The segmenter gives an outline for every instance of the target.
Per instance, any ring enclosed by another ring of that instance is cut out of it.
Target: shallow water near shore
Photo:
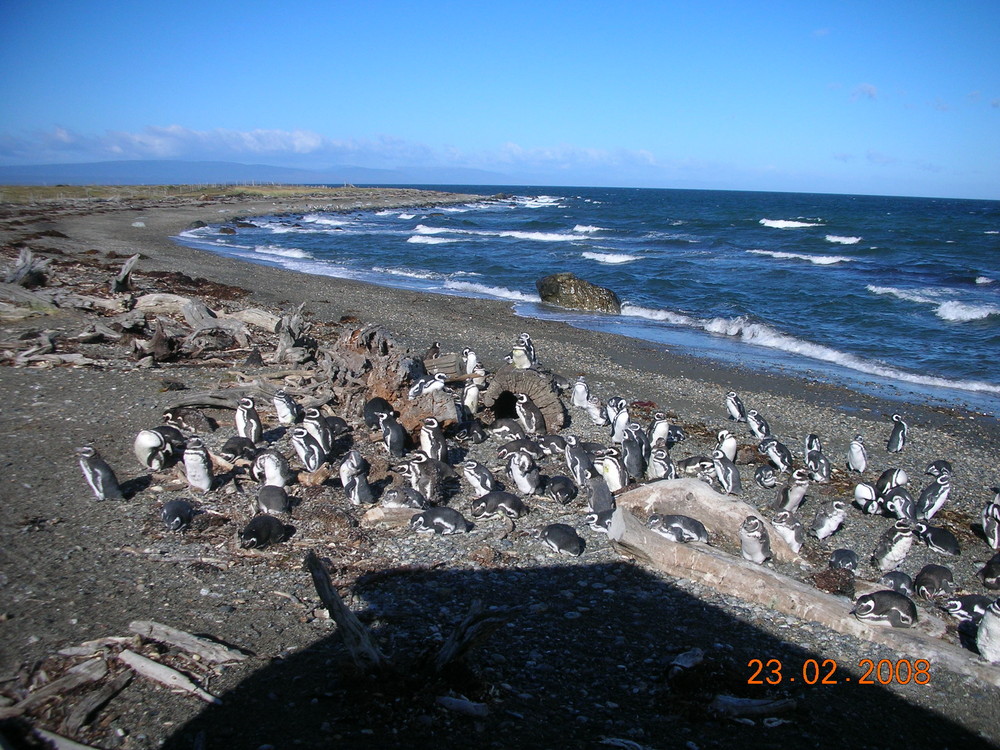
[[[307,273],[357,279],[386,286],[452,295],[511,300],[518,315],[561,320],[576,326],[623,335],[753,369],[776,370],[854,387],[887,398],[912,399],[994,413],[1000,405],[1000,377],[993,366],[1000,344],[1000,202],[880,197],[635,189],[460,187],[447,189],[506,196],[457,206],[344,213],[315,213],[255,217],[222,234],[218,225],[185,231],[177,241],[223,255]],[[540,304],[534,281],[555,271],[569,271],[617,292],[625,304],[619,317],[566,311]]]

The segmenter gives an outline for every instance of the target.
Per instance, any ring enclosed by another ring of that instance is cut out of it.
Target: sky
[[[135,159],[215,160],[321,169],[341,164],[377,168],[421,167],[478,169],[497,174],[507,184],[617,186],[819,192],[1000,199],[1000,2],[924,0],[865,2],[641,1],[365,2],[127,1],[0,0],[0,166]]]

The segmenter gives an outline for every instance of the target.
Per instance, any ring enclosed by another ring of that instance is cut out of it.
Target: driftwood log
[[[235,661],[241,661],[247,658],[246,654],[218,643],[154,621],[132,621],[128,627],[132,632],[149,639],[175,646],[192,654],[198,655],[203,660],[213,663],[223,663]]]
[[[112,279],[110,286],[112,293],[123,293],[131,291],[132,287],[131,280],[131,275],[140,257],[139,253],[133,255],[126,260],[118,274]]]
[[[984,663],[974,654],[940,640],[945,626],[939,619],[922,611],[917,627],[906,629],[872,625],[858,620],[849,613],[853,603],[848,599],[823,592],[764,566],[755,564],[716,548],[696,543],[683,544],[671,542],[651,531],[626,509],[620,506],[613,515],[609,535],[620,552],[670,575],[695,581],[721,592],[776,611],[820,624],[835,631],[883,645],[908,656],[928,660],[933,668],[942,668],[1000,687],[1000,667]]]
[[[547,430],[551,432],[556,432],[564,427],[567,421],[565,408],[556,392],[551,376],[534,369],[518,369],[509,364],[496,371],[488,388],[480,395],[480,402],[483,407],[493,410],[495,417],[514,417],[515,394],[522,393],[528,395],[544,416]]]

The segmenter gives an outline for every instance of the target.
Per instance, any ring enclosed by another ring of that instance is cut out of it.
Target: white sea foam
[[[771,228],[784,229],[804,228],[822,226],[822,224],[817,222],[811,222],[791,220],[775,220],[766,218],[758,220],[760,224]]]
[[[914,290],[905,290],[893,287],[888,287],[872,285],[867,285],[866,290],[874,294],[892,296],[903,300],[920,303],[937,303],[940,301],[931,293],[931,290],[926,290],[922,293]]]
[[[457,239],[454,239],[417,234],[412,236],[407,239],[407,243],[426,244],[430,245],[439,244],[445,244],[459,242],[461,241]]]
[[[694,318],[682,314],[667,310],[646,308],[626,302],[622,304],[621,314],[625,316],[644,318],[651,320],[665,322],[677,325],[690,326],[698,327],[698,321]]]
[[[989,235],[993,235],[1000,234],[1000,230],[987,230],[983,233]]]
[[[995,283],[995,279],[985,276],[980,276],[975,279],[975,283],[979,285],[987,285]]]
[[[944,320],[954,322],[967,322],[975,320],[981,320],[993,316],[1000,315],[1000,307],[986,304],[968,304],[953,300],[938,305],[935,310],[935,314]]]
[[[540,296],[536,295],[528,294],[502,287],[480,284],[472,282],[449,280],[445,282],[444,286],[449,289],[498,298],[526,302],[541,302]]]
[[[830,265],[840,263],[852,262],[854,259],[842,256],[809,255],[792,253],[780,251],[772,251],[755,249],[747,251],[748,253],[773,257],[777,259],[787,259],[804,260],[817,265]]]
[[[389,275],[425,280],[437,279],[444,278],[441,274],[436,272],[421,270],[417,270],[406,268],[394,268],[377,266],[372,268],[372,271]]]
[[[969,303],[953,298],[961,292],[951,288],[911,290],[904,290],[892,287],[884,287],[869,285],[866,290],[875,294],[893,296],[903,300],[923,304],[933,305],[935,314],[944,321],[959,323],[985,319],[994,316],[1000,315],[1000,307],[990,304]]]
[[[584,233],[588,234],[597,232],[610,231],[602,227],[595,226],[589,225],[582,225],[578,224],[573,227],[573,231],[579,233]]]
[[[539,196],[517,196],[514,200],[519,204],[528,208],[543,208],[558,207],[560,203],[561,198],[554,196],[541,195]]]
[[[420,224],[412,230],[421,235],[453,234],[469,236],[514,238],[531,241],[550,242],[581,241],[580,237],[576,235],[560,233],[524,231],[514,230],[490,231],[486,230],[470,230],[441,227],[434,227]]]
[[[296,248],[289,248],[272,245],[260,245],[253,248],[255,253],[278,256],[288,258],[309,259],[313,257],[309,252]]]
[[[640,259],[639,256],[630,255],[622,253],[609,253],[583,252],[582,257],[588,259],[607,264],[622,264],[632,262]]]
[[[302,222],[326,226],[344,226],[350,222],[340,219],[336,219],[331,217],[318,214],[307,214],[302,217]]]
[[[857,244],[863,238],[854,236],[842,236],[829,234],[824,237],[826,241],[837,244],[852,245]]]
[[[402,213],[400,214],[399,214],[398,218],[402,220],[411,220],[417,217],[416,216],[415,214]]]
[[[429,235],[453,232],[458,232],[463,231],[448,228],[438,227],[431,227],[423,224],[419,224],[412,230],[420,234]]]

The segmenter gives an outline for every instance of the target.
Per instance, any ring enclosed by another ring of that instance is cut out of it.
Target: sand
[[[491,718],[473,720],[424,704],[414,713],[386,706],[413,696],[387,695],[357,706],[348,699],[342,678],[326,692],[314,686],[317,663],[328,670],[336,649],[316,645],[329,628],[314,612],[316,598],[292,554],[244,556],[228,567],[160,562],[156,550],[185,548],[156,530],[154,491],[146,486],[126,505],[94,504],[73,458],[73,447],[92,441],[125,478],[141,479],[130,441],[170,401],[163,380],[181,380],[191,388],[218,387],[223,370],[179,365],[144,370],[112,346],[104,367],[0,368],[4,523],[0,540],[0,693],[14,700],[42,667],[58,673],[67,664],[50,659],[56,650],[94,638],[125,634],[132,619],[153,619],[241,644],[256,655],[253,664],[228,669],[216,678],[230,713],[200,713],[201,704],[134,682],[77,739],[102,747],[188,747],[199,730],[229,746],[415,746],[431,737],[437,746],[467,747],[470,736],[486,746],[553,746],[563,737],[581,747],[605,737],[627,737],[645,747],[674,747],[678,738],[703,748],[744,738],[745,726],[708,718],[661,681],[668,656],[699,640],[685,628],[664,623],[673,612],[683,621],[690,607],[713,613],[704,627],[717,656],[733,650],[726,685],[735,693],[752,655],[765,660],[789,648],[788,659],[832,658],[845,670],[886,651],[808,624],[768,613],[679,580],[654,603],[644,593],[664,585],[616,558],[603,541],[595,540],[592,568],[556,568],[520,554],[520,540],[506,563],[472,566],[486,575],[463,581],[471,554],[483,547],[507,555],[498,533],[439,562],[453,579],[431,583],[437,615],[452,623],[466,607],[441,605],[465,587],[508,598],[509,579],[486,580],[492,573],[517,571],[521,586],[545,598],[583,585],[608,593],[591,635],[612,664],[593,664],[570,680],[580,685],[597,674],[644,676],[601,688],[596,683],[571,701],[559,669],[587,658],[553,636],[551,623],[529,655],[496,647],[487,663],[476,662],[478,699],[492,704]],[[879,471],[897,461],[922,488],[924,465],[944,457],[956,464],[956,489],[943,520],[967,545],[960,559],[939,561],[952,566],[963,591],[984,593],[973,574],[991,552],[970,530],[998,480],[995,465],[1000,428],[993,416],[913,401],[889,401],[819,382],[721,365],[686,352],[514,315],[508,303],[413,293],[334,278],[308,276],[219,257],[177,245],[169,239],[196,221],[214,223],[263,214],[426,205],[470,198],[388,190],[358,190],[333,203],[315,198],[72,202],[2,207],[0,229],[8,259],[23,245],[56,259],[55,282],[72,284],[78,268],[115,268],[126,256],[141,252],[137,283],[152,288],[156,274],[177,272],[246,291],[232,305],[286,311],[304,301],[313,321],[376,321],[418,354],[436,339],[447,352],[471,346],[491,369],[501,363],[517,333],[529,331],[545,363],[568,376],[585,375],[594,393],[656,404],[696,433],[689,451],[710,449],[715,430],[729,427],[723,397],[731,389],[768,417],[774,430],[798,455],[807,433],[819,432],[838,467],[852,435],[865,434]],[[821,707],[858,714],[879,706],[897,719],[871,729],[872,745],[883,745],[916,726],[916,747],[934,725],[957,746],[1000,738],[996,688],[940,671],[933,674],[933,693],[927,686],[779,688],[801,701],[789,724],[767,730],[758,720],[752,745],[814,746],[842,721]],[[66,310],[2,327],[6,343],[46,328],[67,336],[84,328],[92,314]],[[893,411],[907,415],[912,443],[901,457],[889,458],[882,449]],[[866,559],[881,526],[859,517],[834,546],[853,546]],[[307,692],[269,697],[272,684],[294,692],[298,683],[284,672],[261,678],[285,660],[309,675]],[[233,724],[264,701],[284,707],[259,730]],[[392,561],[392,542],[365,541],[388,565],[411,564],[410,538],[399,537],[403,549]],[[29,714],[28,722],[58,732],[54,710]],[[325,729],[314,706],[335,699]],[[596,607],[582,606],[576,615],[590,623]],[[659,645],[643,660],[642,637]],[[628,638],[602,632],[608,619]],[[344,573],[344,590],[357,583],[357,574]],[[389,719],[377,722],[379,702]],[[374,591],[358,607],[378,599]]]

